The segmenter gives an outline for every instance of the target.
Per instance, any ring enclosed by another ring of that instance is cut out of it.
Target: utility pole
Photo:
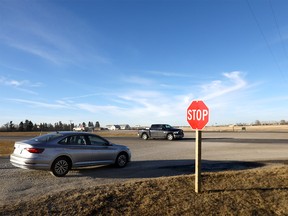
[[[71,125],[73,121],[74,120],[69,120],[70,122],[70,132],[71,130],[71,126],[73,125]]]

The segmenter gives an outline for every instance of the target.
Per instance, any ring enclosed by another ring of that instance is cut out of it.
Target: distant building
[[[106,128],[109,130],[120,130],[120,128],[121,130],[120,125],[106,125]]]
[[[83,125],[79,125],[78,127],[74,127],[73,130],[74,131],[85,131],[85,127],[84,129]]]
[[[129,130],[132,128],[127,124],[121,124],[120,127],[121,130]]]
[[[132,128],[127,124],[122,124],[120,125],[106,125],[106,128],[109,130],[129,130]]]

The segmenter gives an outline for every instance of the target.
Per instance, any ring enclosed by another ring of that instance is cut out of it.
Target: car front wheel
[[[62,177],[64,176],[69,172],[70,168],[70,164],[68,159],[64,157],[60,157],[56,159],[53,163],[51,167],[51,171],[54,176],[58,177]]]
[[[128,162],[128,158],[127,154],[123,153],[120,153],[117,157],[115,163],[116,167],[117,167],[121,168],[126,166]]]

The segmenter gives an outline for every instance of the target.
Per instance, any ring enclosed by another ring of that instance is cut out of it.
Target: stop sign
[[[190,125],[192,128],[193,129],[198,129],[200,130],[208,123],[209,119],[209,110],[208,108],[203,101],[199,100],[200,101],[193,101],[187,109],[187,120]]]

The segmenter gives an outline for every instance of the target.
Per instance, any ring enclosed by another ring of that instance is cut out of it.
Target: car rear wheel
[[[126,166],[128,162],[128,157],[126,153],[120,153],[117,157],[115,163],[116,167],[117,167],[121,168]]]
[[[171,141],[175,138],[174,137],[173,134],[168,134],[167,137],[168,140]]]
[[[54,176],[58,177],[62,177],[64,176],[69,172],[70,168],[70,161],[65,157],[60,157],[56,159],[53,163],[51,167],[51,171]]]
[[[143,140],[147,140],[148,138],[148,136],[145,132],[144,134],[143,132],[142,137]]]

